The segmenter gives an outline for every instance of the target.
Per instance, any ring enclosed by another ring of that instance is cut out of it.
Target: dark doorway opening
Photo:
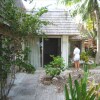
[[[43,46],[43,65],[45,65],[51,62],[52,61],[52,57],[49,56],[51,55],[58,56],[59,55],[60,57],[61,53],[61,38],[46,38],[48,39],[44,39],[43,42],[44,43]]]

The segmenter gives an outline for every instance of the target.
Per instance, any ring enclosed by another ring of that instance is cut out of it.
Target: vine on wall
[[[30,73],[34,73],[35,69],[29,62],[28,64],[28,55],[30,51],[31,50],[27,47],[26,46],[23,51],[22,47],[22,43],[27,40],[28,37],[33,37],[41,35],[45,34],[44,33],[41,29],[43,26],[48,24],[50,22],[45,21],[41,21],[40,18],[43,14],[47,12],[47,10],[46,8],[42,8],[38,11],[33,14],[26,14],[24,10],[20,8],[16,7],[15,2],[15,0],[1,0],[0,3],[0,34],[1,32],[0,39],[0,92],[0,100],[6,100],[7,98],[7,96],[13,83],[15,78],[16,68],[19,67],[20,69],[24,69],[26,72]]]

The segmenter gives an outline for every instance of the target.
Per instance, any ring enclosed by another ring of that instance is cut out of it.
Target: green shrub
[[[96,57],[96,52],[93,48],[89,48],[88,52],[87,50],[88,55],[94,58]]]
[[[36,69],[35,68],[35,67],[30,64],[23,61],[19,59],[16,60],[16,65],[19,66],[19,70],[23,69],[24,68],[27,73],[34,73]]]
[[[59,75],[61,71],[59,68],[57,68],[47,67],[46,70],[46,72],[48,75],[53,77]]]
[[[65,65],[64,62],[63,58],[59,56],[53,57],[55,56],[50,56],[53,58],[53,62],[52,60],[49,64],[45,65],[45,70],[47,75],[49,75],[53,77],[59,75],[64,68]]]
[[[92,63],[94,64],[88,64],[88,68],[90,69],[95,68],[97,67],[96,63]]]
[[[35,67],[30,64],[26,64],[24,67],[27,73],[34,73],[36,69],[35,68]]]
[[[87,53],[86,52],[82,52],[80,56],[81,60],[85,61],[86,64],[89,60],[89,57]]]

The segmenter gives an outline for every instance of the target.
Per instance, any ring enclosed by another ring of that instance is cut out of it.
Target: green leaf
[[[96,96],[95,93],[91,96],[90,100],[95,100]]]
[[[86,98],[88,100],[89,100],[94,92],[95,88],[94,87],[90,90],[86,92],[88,92]]]
[[[65,85],[64,90],[65,96],[65,100],[69,100],[69,95],[67,87],[67,85]]]
[[[74,100],[75,98],[74,94],[74,90],[72,86],[72,79],[70,73],[69,75],[69,84],[71,96],[72,97],[70,98]]]
[[[87,87],[86,83],[83,83],[82,86],[82,92],[83,98],[86,97],[87,93]]]
[[[80,86],[77,80],[75,80],[75,84],[77,96],[77,100],[82,100],[80,99],[81,97],[81,91]]]

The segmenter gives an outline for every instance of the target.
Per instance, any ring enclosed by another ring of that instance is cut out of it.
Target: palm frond
[[[81,2],[81,0],[61,0],[61,4],[62,3],[68,6],[72,6],[74,4]]]

